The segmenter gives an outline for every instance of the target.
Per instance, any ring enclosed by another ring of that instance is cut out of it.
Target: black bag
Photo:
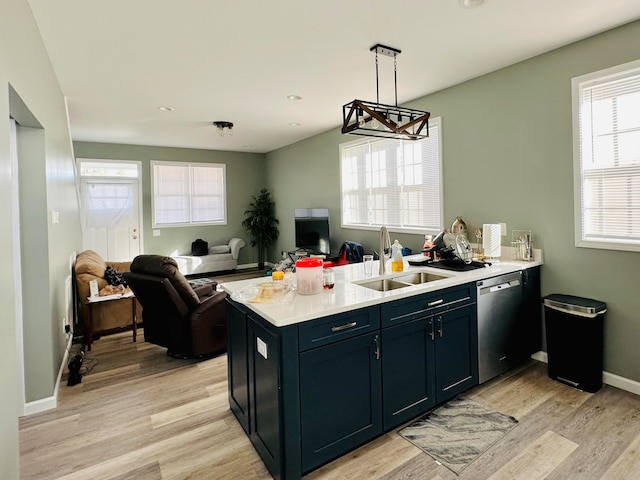
[[[106,279],[109,284],[115,286],[122,285],[125,287],[129,286],[124,278],[123,274],[118,272],[110,266],[107,266],[104,274],[104,278]]]
[[[208,242],[201,239],[198,239],[193,242],[192,243],[192,255],[195,256],[200,256],[207,255],[208,253]]]

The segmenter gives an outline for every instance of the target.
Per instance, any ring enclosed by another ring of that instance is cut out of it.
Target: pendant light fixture
[[[228,131],[229,136],[232,136],[233,134],[232,130],[234,126],[232,122],[224,121],[214,121],[213,124],[217,129],[218,134],[222,137],[224,137],[224,129],[226,128]]]
[[[399,107],[397,99],[397,62],[396,57],[402,52],[397,49],[379,44],[375,44],[369,51],[375,52],[376,80],[376,103],[357,99],[343,106],[343,118],[342,133],[347,134],[409,140],[416,140],[428,137],[428,121],[430,113],[424,111]],[[380,104],[379,99],[378,54],[392,57],[394,61],[395,106]]]

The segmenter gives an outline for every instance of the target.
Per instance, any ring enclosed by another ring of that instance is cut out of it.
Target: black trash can
[[[607,304],[596,300],[568,295],[552,294],[543,298],[548,358],[548,373],[550,378],[587,392],[597,392],[602,386],[603,364],[603,322]]]

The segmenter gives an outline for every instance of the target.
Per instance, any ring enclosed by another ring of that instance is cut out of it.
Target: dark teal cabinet
[[[523,302],[515,338],[513,342],[512,354],[517,361],[522,362],[527,361],[532,354],[542,350],[542,301],[541,290],[540,267],[534,267],[523,271]]]
[[[461,307],[451,309],[436,315],[434,319],[435,329],[436,403],[442,403],[478,384],[477,318],[474,304]]]
[[[282,443],[282,433],[280,417],[281,400],[280,357],[280,337],[266,328],[259,323],[250,315],[248,319],[249,371],[250,424],[250,437],[254,446],[270,471],[277,477],[281,467]]]
[[[305,474],[447,400],[477,383],[477,332],[475,308],[475,288],[466,285],[319,318],[293,325],[276,327],[243,305],[228,300],[228,358],[230,407],[274,478],[298,480]]]
[[[248,365],[247,342],[247,311],[239,303],[227,308],[227,356],[228,378],[228,392],[230,408],[246,433],[250,434]]]
[[[395,427],[424,412],[435,406],[436,400],[435,365],[435,351],[433,338],[433,317],[426,318],[422,317],[399,325],[383,329],[381,334],[383,353],[382,367],[384,400],[383,409],[384,427],[385,431]]]
[[[431,294],[420,295],[407,300],[398,300],[381,306],[382,317],[381,321],[383,397],[383,413],[384,431],[389,430],[425,412],[437,405],[478,384],[477,333],[477,321],[475,307],[475,290],[470,284]]]
[[[358,336],[300,353],[300,388],[302,443],[302,466],[305,473],[382,434],[380,342],[378,332]]]

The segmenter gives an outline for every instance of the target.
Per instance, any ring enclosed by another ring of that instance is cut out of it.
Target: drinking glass
[[[366,277],[371,277],[373,273],[373,255],[367,254],[368,255],[363,255],[363,259],[364,271]]]

